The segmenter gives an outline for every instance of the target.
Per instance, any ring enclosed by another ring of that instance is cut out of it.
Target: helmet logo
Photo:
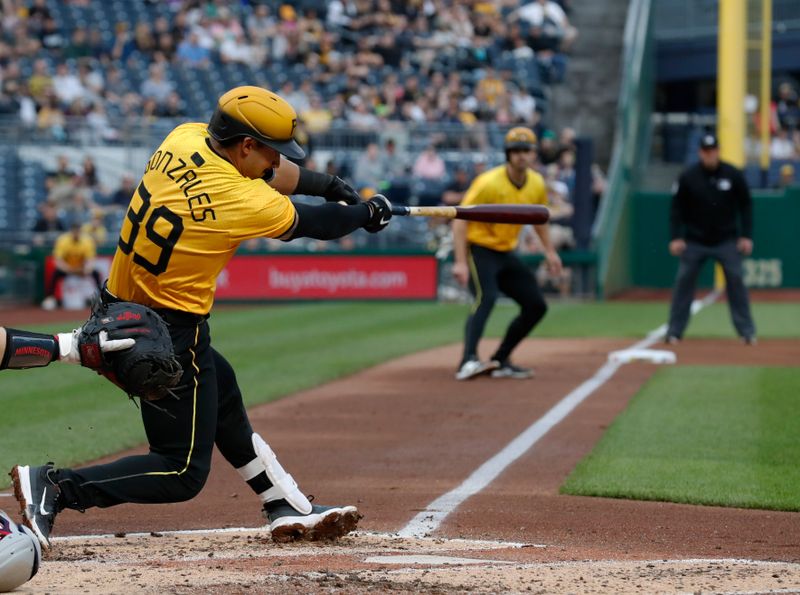
[[[290,136],[293,136],[294,134],[297,123],[297,119],[295,118],[293,119],[292,120],[292,126]]]

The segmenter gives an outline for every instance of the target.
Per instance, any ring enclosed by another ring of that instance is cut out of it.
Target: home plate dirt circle
[[[264,531],[240,530],[221,533],[200,532],[59,540],[31,587],[37,592],[82,593],[218,593],[251,591],[261,593],[309,592],[362,592],[389,591],[589,593],[664,592],[710,592],[719,593],[781,591],[783,586],[800,584],[800,564],[733,559],[668,560],[617,560],[553,562],[541,561],[545,545],[455,539],[407,538],[362,532],[333,543],[274,545]]]

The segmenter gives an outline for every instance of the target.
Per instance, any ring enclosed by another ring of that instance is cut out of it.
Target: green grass
[[[797,397],[800,393],[800,376],[796,368],[716,367],[690,367],[662,368],[645,386],[611,426],[589,456],[580,462],[562,487],[562,492],[568,494],[668,501],[697,504],[800,511],[800,443],[797,439]]]
[[[287,305],[217,309],[211,319],[213,345],[232,362],[248,406],[261,403],[355,372],[394,357],[461,340],[467,306],[429,303],[380,303],[364,302]],[[146,441],[135,406],[107,381],[79,367],[56,364],[44,369],[0,372],[0,403],[3,413],[4,430],[0,436],[0,488],[9,485],[3,472],[17,462],[55,461],[58,465],[68,465],[96,458]],[[606,303],[555,303],[534,335],[542,337],[604,337],[639,338],[666,320],[667,304],[610,302]],[[760,337],[800,335],[800,304],[756,304],[755,311]],[[694,336],[708,326],[710,335],[730,332],[728,320],[706,321],[706,312],[713,317],[716,306],[700,312],[689,329]],[[510,305],[499,305],[488,323],[486,336],[498,337],[516,312]],[[67,323],[38,328],[50,332],[62,331],[73,326]]]

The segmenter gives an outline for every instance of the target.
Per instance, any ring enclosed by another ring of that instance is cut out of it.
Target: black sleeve
[[[670,214],[670,240],[678,239],[683,237],[683,202],[688,191],[687,187],[686,176],[685,174],[679,177],[673,192]]]
[[[735,178],[737,183],[737,198],[741,219],[741,236],[752,239],[753,235],[753,222],[752,199],[748,185],[741,171],[737,169]]]
[[[309,205],[293,201],[297,214],[296,225],[291,235],[284,239],[288,241],[295,238],[304,237],[323,240],[329,240],[342,237],[364,226],[369,220],[370,210],[366,203],[350,206],[346,206],[335,203],[326,203],[319,205]]]

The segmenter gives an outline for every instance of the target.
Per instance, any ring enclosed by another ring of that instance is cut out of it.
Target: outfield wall
[[[754,251],[752,256],[745,260],[745,282],[749,287],[770,288],[800,288],[800,259],[797,255],[800,247],[800,186],[784,191],[754,193]],[[670,193],[638,192],[633,195],[631,226],[631,250],[629,254],[633,285],[643,287],[667,288],[672,286],[679,260],[669,255],[667,248],[669,240],[669,213],[671,197]],[[700,286],[711,287],[713,280],[713,267],[709,262],[701,273]]]

